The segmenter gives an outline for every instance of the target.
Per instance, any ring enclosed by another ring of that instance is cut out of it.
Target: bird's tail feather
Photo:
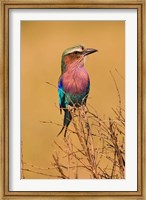
[[[64,137],[66,137],[67,129],[70,123],[72,118],[71,113],[67,110],[65,110],[64,118],[64,122],[63,126],[61,130],[58,134],[57,136],[59,136],[62,132],[64,129],[65,127]]]
[[[62,132],[64,130],[65,126],[64,125],[60,131],[57,136],[59,136]]]
[[[57,137],[61,134],[65,127],[64,137],[66,137],[67,129],[69,127],[63,126],[61,130],[58,134]]]
[[[71,121],[72,117],[71,112],[70,114],[69,110],[65,110],[64,121],[64,126],[68,127]]]

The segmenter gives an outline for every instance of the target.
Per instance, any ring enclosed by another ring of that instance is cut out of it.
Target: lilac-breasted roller
[[[61,68],[61,75],[59,79],[58,86],[59,103],[60,109],[61,114],[63,109],[64,111],[64,119],[63,126],[61,130],[58,135],[65,129],[64,137],[66,137],[66,132],[72,118],[70,111],[68,110],[68,106],[73,106],[78,107],[82,105],[86,105],[86,102],[90,88],[90,81],[89,76],[84,66],[85,57],[88,55],[93,53],[97,51],[96,49],[90,48],[86,48],[81,45],[77,45],[79,46],[72,47],[65,50],[62,55]]]

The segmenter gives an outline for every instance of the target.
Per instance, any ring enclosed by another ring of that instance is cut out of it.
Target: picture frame
[[[103,199],[107,197],[110,199],[117,198],[115,199],[127,198],[136,199],[140,198],[144,199],[146,197],[145,178],[146,180],[145,171],[146,164],[145,161],[145,147],[146,143],[144,134],[145,130],[145,121],[144,123],[145,115],[145,70],[144,66],[145,60],[145,42],[144,25],[145,11],[144,7],[145,3],[144,1],[116,1],[74,1],[38,1],[40,0],[32,1],[31,0],[25,1],[8,1],[2,0],[1,3],[2,22],[1,25],[1,64],[1,122],[2,126],[1,131],[1,152],[0,156],[1,160],[1,189],[0,187],[1,194],[1,198],[6,199],[17,199],[22,198],[26,199],[41,198],[47,198],[56,199],[59,197],[68,199],[81,198],[98,198]],[[137,59],[138,71],[138,94],[137,92],[138,100],[138,118],[137,143],[138,147],[137,152],[137,165],[138,169],[137,172],[138,176],[137,180],[138,184],[137,191],[97,191],[88,192],[86,191],[69,191],[71,192],[63,191],[57,191],[59,192],[51,191],[9,191],[9,141],[9,100],[9,45],[9,35],[11,34],[9,31],[9,11],[12,9],[40,9],[48,8],[51,9],[57,8],[58,9],[64,8],[63,9],[102,9],[137,9],[137,20],[138,24],[137,31],[137,38],[138,46],[137,53],[138,61]]]

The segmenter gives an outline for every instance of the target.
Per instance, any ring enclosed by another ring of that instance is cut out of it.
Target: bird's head
[[[74,67],[82,66],[84,63],[84,59],[86,56],[95,52],[97,52],[97,50],[92,48],[86,48],[82,45],[77,45],[79,46],[75,46],[67,49],[63,52],[62,57],[62,65],[61,69],[63,74],[67,68]]]

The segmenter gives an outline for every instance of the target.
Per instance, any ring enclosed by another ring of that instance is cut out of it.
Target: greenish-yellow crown
[[[76,51],[81,52],[83,52],[85,48],[83,45],[78,45],[67,49],[63,52],[62,57],[66,56],[67,55]]]

